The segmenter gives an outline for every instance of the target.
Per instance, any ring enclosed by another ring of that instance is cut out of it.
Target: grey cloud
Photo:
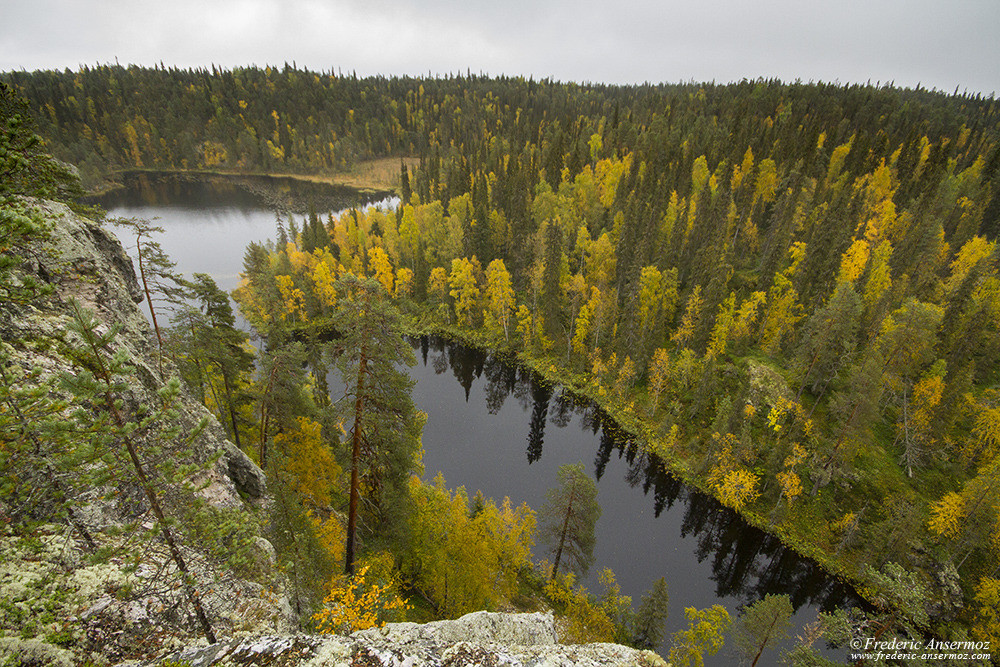
[[[953,4],[926,0],[844,0],[836,4],[791,0],[736,1],[622,0],[615,1],[513,0],[502,2],[479,0],[177,0],[173,2],[37,0],[29,3],[0,0],[5,19],[0,27],[0,69],[72,68],[82,63],[112,62],[190,66],[295,63],[315,69],[339,68],[364,74],[442,74],[467,71],[618,83],[700,80],[727,81],[758,77],[849,82],[894,81],[901,86],[923,85],[951,91],[955,86],[988,93],[1000,89],[1000,54],[994,34],[1000,22],[1000,4],[994,0],[959,0]]]

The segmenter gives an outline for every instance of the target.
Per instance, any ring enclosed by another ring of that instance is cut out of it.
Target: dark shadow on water
[[[533,401],[529,431],[527,438],[527,448],[526,452],[528,464],[532,464],[540,459],[542,454],[549,404],[552,394],[552,389],[542,382],[533,382],[531,386],[531,393]]]

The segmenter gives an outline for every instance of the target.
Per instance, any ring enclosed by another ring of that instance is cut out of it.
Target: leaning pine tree
[[[65,373],[62,378],[65,388],[73,397],[72,423],[77,432],[90,435],[89,446],[104,455],[100,458],[106,467],[106,481],[116,480],[118,488],[134,488],[143,496],[157,531],[177,572],[177,578],[194,613],[201,631],[208,643],[214,643],[216,638],[202,601],[202,596],[184,553],[184,524],[178,524],[165,500],[169,491],[183,490],[182,498],[190,498],[194,490],[190,480],[205,466],[214,462],[183,464],[178,462],[195,458],[183,446],[190,444],[206,425],[203,419],[193,431],[185,435],[175,421],[179,382],[174,378],[160,391],[160,406],[141,406],[134,416],[126,412],[124,397],[128,395],[129,380],[134,374],[123,348],[116,348],[115,339],[119,326],[102,333],[94,316],[74,301],[71,305],[73,316],[68,328],[76,339],[72,354],[78,365],[73,373]],[[183,499],[174,512],[182,512]]]
[[[744,663],[749,662],[751,667],[755,667],[767,647],[787,640],[791,617],[794,612],[789,597],[785,595],[770,595],[742,608],[738,620],[732,625],[732,635],[737,652]]]
[[[601,514],[601,509],[597,501],[597,491],[596,484],[585,471],[582,463],[562,465],[558,472],[560,485],[549,490],[546,495],[546,502],[541,511],[542,523],[541,540],[553,545],[554,562],[551,576],[554,580],[564,560],[571,571],[585,574],[593,560],[593,550],[595,543],[595,525]]]

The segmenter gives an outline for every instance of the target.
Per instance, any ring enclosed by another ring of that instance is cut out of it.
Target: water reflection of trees
[[[533,463],[541,457],[544,438],[545,427],[549,404],[552,396],[552,390],[542,382],[533,382],[531,392],[533,404],[529,426],[528,443],[526,451],[528,463]]]
[[[123,187],[89,199],[88,203],[98,204],[109,209],[117,207],[166,206],[203,210],[222,208],[235,208],[245,213],[266,209],[284,212],[293,211],[301,215],[306,213],[312,205],[317,211],[337,211],[353,206],[361,206],[385,198],[389,193],[363,193],[348,187],[279,177],[182,174],[170,172],[133,172],[122,174]]]
[[[684,506],[680,537],[696,539],[695,556],[699,562],[710,561],[718,597],[736,598],[740,604],[751,603],[768,594],[788,594],[795,609],[807,604],[827,609],[856,603],[858,599],[850,587],[825,572],[812,561],[787,548],[775,537],[746,523],[740,516],[709,496],[688,487],[681,480],[666,472],[659,459],[647,453],[605,413],[592,402],[550,385],[528,369],[520,367],[503,357],[488,354],[435,337],[425,337],[413,343],[420,346],[425,365],[429,359],[436,372],[443,373],[449,368],[465,390],[467,402],[475,380],[483,379],[488,412],[497,414],[509,396],[515,395],[523,412],[530,412],[527,455],[529,465],[542,457],[546,424],[565,429],[576,420],[583,431],[592,433],[597,442],[593,473],[600,482],[613,455],[628,466],[623,481],[652,499],[655,518],[679,501]]]

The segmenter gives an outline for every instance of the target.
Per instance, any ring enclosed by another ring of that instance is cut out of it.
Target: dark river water
[[[602,513],[596,528],[595,564],[583,583],[598,593],[597,577],[603,568],[612,568],[623,591],[636,603],[660,576],[667,579],[670,602],[667,635],[687,626],[683,608],[722,604],[734,615],[739,607],[771,593],[789,594],[797,613],[793,620],[796,630],[815,619],[817,611],[856,602],[852,590],[766,533],[746,524],[737,514],[666,473],[595,406],[539,381],[532,373],[495,356],[458,344],[431,337],[412,340],[418,363],[408,371],[416,383],[413,400],[429,416],[423,434],[425,479],[442,472],[449,487],[465,486],[471,497],[477,489],[498,501],[507,495],[515,505],[525,502],[537,510],[544,504],[545,491],[557,484],[557,470],[562,464],[582,462],[597,482]],[[166,231],[160,242],[183,273],[210,273],[225,290],[236,287],[246,243],[275,237],[275,202],[234,184],[167,180],[161,183],[145,181],[101,201],[113,216],[156,218]],[[375,203],[343,191],[344,198],[321,208],[320,212]],[[538,544],[534,556],[539,560],[552,557]]]

